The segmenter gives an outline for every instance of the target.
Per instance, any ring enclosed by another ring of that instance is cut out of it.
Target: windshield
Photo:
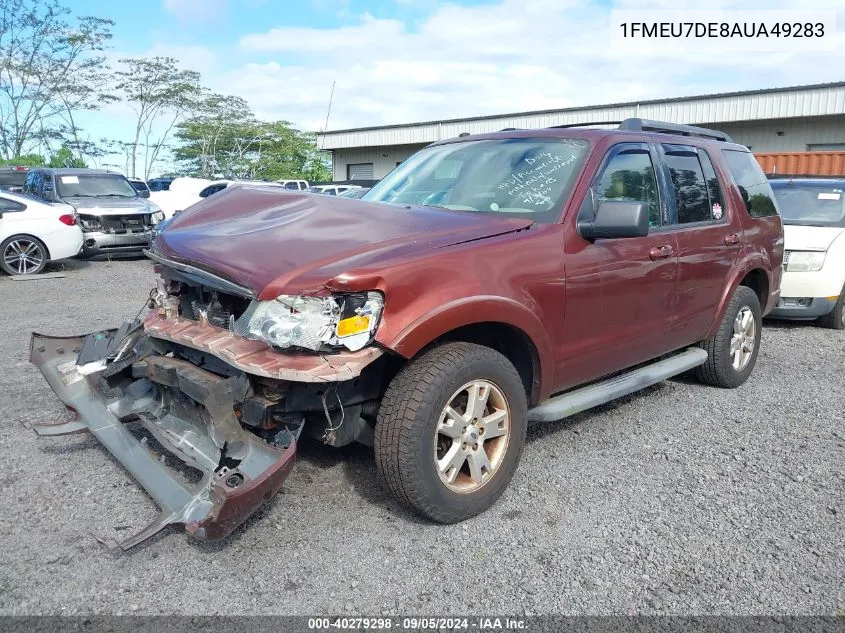
[[[841,183],[781,183],[771,182],[775,194],[784,224],[829,227],[845,227],[845,181]]]
[[[460,142],[426,148],[405,161],[362,197],[367,201],[435,206],[456,210],[533,216],[536,221],[555,221],[560,212],[559,203],[568,193],[589,147],[589,142],[583,139],[571,138],[560,139],[513,138]]]
[[[81,197],[103,197],[136,198],[137,192],[125,177],[115,174],[75,174],[73,175],[58,175],[56,179],[57,191],[60,198]]]

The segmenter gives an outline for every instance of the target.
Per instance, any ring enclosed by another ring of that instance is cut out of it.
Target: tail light
[[[59,217],[59,221],[68,226],[73,226],[77,224],[75,216],[71,214],[64,214]]]

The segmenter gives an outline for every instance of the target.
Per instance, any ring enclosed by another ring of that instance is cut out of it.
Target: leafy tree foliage
[[[256,119],[245,101],[237,97],[212,94],[205,97],[194,115],[178,125],[176,135],[181,144],[173,153],[190,175],[208,178],[255,179],[270,180],[304,178],[313,181],[330,180],[331,175],[326,158],[317,151],[314,135],[295,130],[287,121],[265,122]]]
[[[70,11],[57,0],[0,0],[0,152],[7,158],[23,155],[58,141],[80,144],[80,131],[74,119],[74,111],[95,109],[113,98],[105,89],[109,76],[104,57],[100,53],[111,36],[112,20],[89,16],[69,19]]]
[[[177,121],[194,107],[200,94],[200,74],[194,71],[181,70],[177,67],[178,61],[171,57],[121,58],[122,68],[115,73],[117,81],[116,89],[121,98],[136,114],[129,164],[129,176],[148,178],[157,159]],[[143,160],[140,171],[138,167],[139,148],[143,148]]]
[[[87,167],[85,161],[80,157],[75,155],[68,146],[64,145],[47,159],[42,154],[30,154],[4,159],[0,158],[0,166],[52,167],[68,167],[83,168]]]

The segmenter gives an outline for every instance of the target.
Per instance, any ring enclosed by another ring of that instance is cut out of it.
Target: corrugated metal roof
[[[465,132],[472,134],[484,133],[511,127],[532,129],[590,121],[618,121],[633,117],[637,117],[679,123],[696,124],[845,114],[845,82],[704,95],[539,111],[394,125],[359,128],[318,133],[318,147],[328,150],[344,148],[428,143],[456,136]]]

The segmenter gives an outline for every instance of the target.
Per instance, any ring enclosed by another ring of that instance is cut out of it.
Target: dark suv
[[[260,187],[229,188],[196,204],[175,218],[149,251],[158,275],[146,315],[117,330],[67,340],[33,335],[31,358],[62,400],[80,413],[80,421],[37,430],[53,434],[90,429],[163,507],[160,520],[122,545],[127,548],[169,523],[182,523],[198,539],[223,537],[280,488],[292,467],[298,438],[304,432],[334,447],[353,442],[372,445],[383,482],[399,501],[439,523],[461,521],[489,508],[508,485],[521,457],[528,422],[557,420],[690,370],[705,384],[737,388],[751,375],[759,351],[761,319],[778,301],[783,255],[783,230],[769,183],[749,151],[717,131],[634,119],[612,130],[570,128],[508,131],[437,142],[406,160],[359,201]],[[192,489],[171,474],[119,423],[136,421],[185,462],[205,475]]]

